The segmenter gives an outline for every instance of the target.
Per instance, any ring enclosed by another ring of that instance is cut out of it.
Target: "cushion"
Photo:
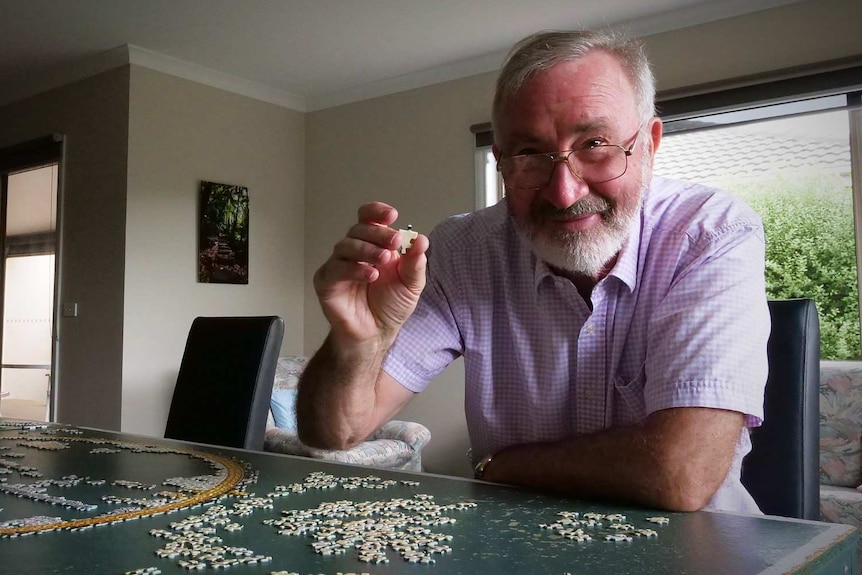
[[[862,362],[843,362],[823,361],[821,365],[820,400],[820,484],[847,487],[855,487],[862,482],[862,444],[859,439],[862,434]]]
[[[296,431],[296,398],[298,390],[294,388],[281,389],[273,390],[271,397],[271,408],[272,414],[276,427],[287,430]]]
[[[825,521],[850,525],[857,527],[862,527],[862,493],[852,488],[829,486],[821,486],[820,491],[821,519]]]

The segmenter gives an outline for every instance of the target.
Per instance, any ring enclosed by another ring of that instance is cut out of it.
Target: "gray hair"
[[[655,115],[655,80],[642,43],[634,39],[627,39],[618,32],[607,30],[603,31],[545,31],[526,37],[515,45],[506,58],[503,68],[497,80],[492,115],[495,134],[503,109],[528,79],[533,75],[562,63],[578,60],[593,51],[602,51],[617,58],[632,83],[636,99],[635,106],[643,123]]]

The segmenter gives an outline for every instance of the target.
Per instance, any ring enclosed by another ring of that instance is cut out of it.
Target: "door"
[[[0,416],[35,421],[51,421],[55,419],[52,399],[55,395],[54,376],[56,288],[55,278],[57,243],[59,161],[46,161],[41,157],[25,158],[13,153],[12,158],[19,160],[17,167],[10,161],[0,173],[0,244],[3,256],[0,266],[0,310],[2,314],[2,337],[0,341]],[[3,153],[0,149],[0,169],[3,163]]]

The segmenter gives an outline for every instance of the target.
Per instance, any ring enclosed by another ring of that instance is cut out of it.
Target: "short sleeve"
[[[767,375],[766,348],[770,327],[770,321],[765,292],[764,263],[765,244],[761,227],[737,221],[703,238],[692,249],[693,259],[684,266],[654,314],[649,329],[650,352],[647,356],[645,398],[648,412],[671,407],[709,407],[737,411],[746,415],[746,424],[751,427],[760,425],[763,417],[763,394]]]
[[[415,311],[402,327],[383,364],[384,371],[412,392],[420,392],[453,361],[463,354],[463,344],[457,324],[444,289],[439,280],[435,275],[435,254],[429,259],[428,280]]]

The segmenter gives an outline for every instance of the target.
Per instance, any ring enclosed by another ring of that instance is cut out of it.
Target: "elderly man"
[[[606,498],[673,510],[715,509],[758,513],[758,508],[739,480],[742,458],[750,449],[748,428],[761,424],[769,322],[764,283],[764,239],[759,217],[738,200],[718,190],[652,177],[652,162],[662,136],[662,122],[654,115],[654,80],[641,45],[609,33],[551,32],[530,36],[515,47],[499,77],[493,106],[494,150],[507,192],[504,203],[445,221],[427,238],[421,234],[405,254],[397,253],[396,209],[378,202],[361,206],[355,223],[314,277],[315,289],[332,330],[301,379],[298,403],[301,440],[320,447],[343,448],[359,442],[392,416],[456,357],[464,356],[466,372],[466,412],[477,478],[589,498]]]

